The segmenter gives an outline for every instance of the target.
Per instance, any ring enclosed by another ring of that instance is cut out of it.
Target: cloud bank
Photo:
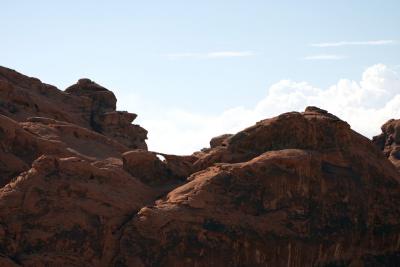
[[[139,123],[149,131],[149,149],[168,153],[183,154],[188,154],[207,146],[210,139],[215,136],[225,133],[234,133],[248,126],[253,125],[256,121],[278,115],[285,112],[294,111],[303,111],[305,107],[311,105],[320,107],[338,116],[349,123],[353,129],[368,137],[372,137],[380,132],[380,126],[390,118],[400,118],[400,80],[399,73],[383,64],[377,64],[366,69],[362,74],[360,81],[355,81],[347,79],[341,79],[335,84],[327,88],[318,88],[307,82],[300,82],[288,80],[281,80],[269,87],[264,98],[257,103],[251,108],[237,107],[226,110],[220,114],[207,116],[178,109],[162,111],[153,116],[149,116],[144,112],[136,109],[142,119]],[[132,111],[132,107],[126,109]]]
[[[397,42],[394,40],[374,40],[370,41],[347,41],[331,42],[315,43],[310,45],[310,46],[317,47],[332,47],[349,46],[353,46],[366,45],[370,46],[383,45],[395,44]]]

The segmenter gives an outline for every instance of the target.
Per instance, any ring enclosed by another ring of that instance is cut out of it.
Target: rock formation
[[[400,198],[399,175],[393,166],[369,140],[350,129],[349,125],[323,110],[311,107],[303,113],[291,112],[261,122],[232,136],[222,145],[197,155],[199,159],[194,164],[194,168],[200,170],[188,178],[188,183],[178,187],[152,206],[144,207],[139,211],[137,219],[129,222],[123,235],[117,263],[126,266],[240,266],[393,266],[399,262],[399,233],[400,211],[398,205]]]
[[[394,164],[400,172],[400,120],[391,119],[387,122],[381,127],[382,131],[380,135],[373,137],[373,143],[375,143],[379,149],[381,149],[386,157]]]
[[[137,115],[126,112],[116,111],[116,97],[112,92],[88,79],[81,79],[76,84],[71,86],[64,92],[57,89],[56,87],[42,83],[37,79],[28,77],[7,68],[0,67],[0,113],[16,121],[21,122],[25,121],[31,117],[43,117],[71,123],[83,127],[93,130],[115,140],[131,149],[147,149],[145,141],[147,137],[147,131],[139,126],[131,124]]]
[[[92,129],[116,140],[132,149],[147,149],[146,143],[144,141],[147,137],[147,131],[137,125],[131,125],[132,122],[138,115],[126,112],[116,111],[116,104],[117,100],[115,96],[112,92],[88,79],[80,79],[76,84],[69,87],[64,91],[70,94],[91,99],[90,114],[90,125]]]
[[[347,123],[319,108],[309,107],[303,112],[292,112],[261,121],[239,133],[215,137],[210,142],[210,148],[185,156],[170,155],[148,150],[145,142],[147,131],[131,123],[137,115],[116,110],[116,97],[111,91],[87,79],[82,79],[64,91],[5,68],[0,68],[0,266],[279,266],[400,266],[400,176],[392,162],[397,166],[398,121],[390,121],[382,127],[383,134],[371,141],[350,129]]]

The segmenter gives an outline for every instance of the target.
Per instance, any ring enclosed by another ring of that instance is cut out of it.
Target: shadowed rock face
[[[70,94],[91,99],[90,116],[90,124],[92,129],[114,139],[132,149],[147,149],[147,145],[144,141],[147,137],[147,131],[139,126],[137,125],[133,125],[132,122],[138,115],[126,112],[116,111],[116,104],[117,100],[115,96],[112,92],[88,79],[80,79],[77,83],[69,87],[64,91]]]
[[[131,124],[137,115],[115,110],[116,98],[112,92],[87,79],[83,79],[63,92],[54,87],[5,68],[0,69],[0,266],[400,266],[400,176],[394,165],[397,151],[397,121],[390,121],[382,127],[383,133],[372,142],[350,129],[349,125],[328,112],[315,107],[309,107],[302,113],[292,112],[262,121],[234,135],[222,135],[210,140],[211,147],[187,156],[179,156],[147,151],[145,144],[146,130]]]
[[[387,122],[381,127],[382,131],[380,135],[374,137],[373,142],[378,148],[382,150],[385,156],[395,165],[398,170],[400,170],[400,120],[391,119]]]

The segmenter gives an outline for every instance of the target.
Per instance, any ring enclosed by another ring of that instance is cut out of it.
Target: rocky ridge
[[[383,133],[372,141],[353,131],[347,123],[319,108],[309,107],[303,112],[291,112],[258,122],[253,126],[237,133],[215,137],[209,142],[211,147],[184,157],[148,151],[145,142],[147,131],[133,123],[136,114],[116,110],[116,97],[112,92],[88,79],[82,79],[64,91],[6,68],[0,68],[0,266],[279,266],[398,266],[400,262],[400,176],[398,170],[398,121],[391,120],[382,127]]]

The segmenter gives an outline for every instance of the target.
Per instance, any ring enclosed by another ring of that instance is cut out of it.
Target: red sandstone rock
[[[210,147],[213,148],[217,147],[218,146],[225,146],[227,143],[229,138],[233,136],[232,134],[224,134],[219,136],[218,136],[211,139],[210,142]]]
[[[116,112],[116,97],[112,92],[88,79],[80,79],[77,84],[71,86],[64,92],[57,89],[56,87],[42,83],[37,79],[28,77],[7,68],[0,67],[0,114],[4,115],[20,122],[26,121],[29,117],[43,117],[71,123],[99,132],[119,142],[123,145],[133,149],[148,149],[145,140],[147,137],[147,131],[139,126],[131,124],[137,115],[124,112]]]
[[[31,169],[0,190],[0,212],[1,230],[0,247],[3,255],[7,255],[17,263],[26,266],[107,266],[118,252],[116,242],[120,235],[120,231],[126,221],[133,217],[141,207],[154,199],[157,193],[130,176],[120,168],[111,166],[99,168],[79,158],[60,158],[44,156],[34,162]]]
[[[350,129],[349,125],[333,115],[316,107],[309,107],[302,113],[292,112],[262,121],[234,135],[224,135],[211,139],[210,148],[189,156],[179,156],[147,151],[145,141],[147,132],[139,126],[131,124],[137,115],[115,110],[116,98],[112,92],[87,79],[83,79],[63,92],[54,87],[0,66],[0,266],[258,266],[400,266],[400,179],[398,171],[386,157],[397,165],[398,137],[398,121],[390,121],[382,127],[383,133],[372,142]]]
[[[284,113],[274,118],[263,120],[258,122],[254,125],[226,139],[224,146],[217,146],[208,151],[195,154],[200,159],[194,164],[197,170],[203,169],[215,163],[230,163],[247,161],[267,151],[294,148],[323,151],[327,151],[348,146],[358,146],[351,141],[352,136],[356,136],[364,143],[370,143],[368,140],[355,133],[350,130],[350,126],[345,122],[330,114],[320,109],[313,107],[309,107],[304,113],[294,112]],[[367,153],[380,153],[370,145],[367,147],[372,150]],[[354,153],[359,153],[358,147],[354,147]]]
[[[391,119],[387,122],[381,127],[382,131],[380,135],[373,137],[373,143],[375,143],[379,149],[381,149],[385,155],[396,167],[400,172],[400,120]]]
[[[181,156],[162,154],[147,151],[138,149],[139,150],[133,150],[122,154],[123,162],[123,168],[133,176],[140,179],[143,183],[154,186],[176,186],[184,181],[188,176],[194,172],[193,165],[194,162],[197,158],[190,156]],[[163,161],[157,156],[165,157]]]
[[[139,126],[130,124],[138,115],[126,112],[116,112],[116,104],[117,100],[115,96],[112,92],[105,88],[88,79],[81,79],[75,84],[67,88],[64,92],[82,97],[88,97],[91,101],[91,105],[90,124],[93,129],[109,137],[114,139],[124,145],[134,149],[147,149],[147,145],[144,141],[147,137],[147,131]]]
[[[80,79],[77,83],[67,88],[65,92],[73,95],[89,97],[92,101],[92,107],[93,112],[97,114],[102,113],[109,111],[116,111],[116,104],[117,100],[115,96],[112,92],[107,89],[88,79]]]
[[[65,157],[70,156],[77,156],[89,161],[93,161],[100,160],[112,157],[120,157],[122,153],[130,149],[111,139],[82,127],[69,123],[57,121],[53,119],[43,118],[38,117],[28,118],[27,122],[23,122],[19,123],[4,116],[0,115],[0,185],[2,186],[23,171],[27,170],[33,161],[40,156],[44,154],[61,156]]]
[[[46,117],[58,120],[69,122],[86,127],[90,127],[90,99],[83,97],[79,97],[65,93],[50,85],[42,83],[37,79],[28,77],[7,68],[0,67],[0,113],[17,121],[24,121],[30,117]]]
[[[228,146],[224,149],[218,148],[204,157],[220,163],[192,175],[187,183],[170,192],[167,197],[148,207],[142,208],[136,217],[128,223],[120,241],[120,254],[115,260],[115,265],[130,266],[279,266],[396,266],[400,260],[398,240],[400,233],[400,178],[398,172],[371,143],[368,139],[350,130],[348,125],[327,113],[308,109],[303,113],[288,113],[269,120],[262,121],[230,138]]]

